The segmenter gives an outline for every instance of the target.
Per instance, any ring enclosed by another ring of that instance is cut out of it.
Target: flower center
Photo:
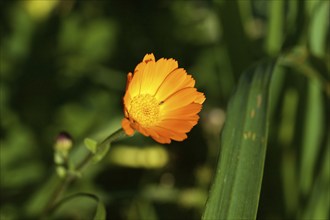
[[[131,104],[131,108],[129,112],[130,116],[143,127],[149,127],[155,125],[159,120],[159,103],[156,98],[149,94],[140,94],[132,99]]]

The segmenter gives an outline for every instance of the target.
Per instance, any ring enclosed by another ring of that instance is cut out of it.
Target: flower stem
[[[69,171],[68,172],[63,180],[59,182],[58,186],[56,187],[51,196],[50,199],[46,205],[43,212],[43,217],[47,216],[52,212],[54,207],[55,207],[56,203],[60,197],[66,189],[78,176],[77,174],[80,174],[83,170],[87,168],[93,158],[95,154],[91,152],[89,152],[81,161],[76,167],[73,172]],[[121,128],[116,131],[110,135],[101,142],[98,144],[97,149],[101,151],[106,145],[110,144],[114,141],[125,136],[125,131]]]

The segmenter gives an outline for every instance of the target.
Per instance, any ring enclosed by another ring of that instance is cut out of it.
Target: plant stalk
[[[45,207],[42,216],[42,220],[46,217],[52,212],[54,207],[55,207],[57,202],[66,189],[79,175],[76,174],[81,174],[83,170],[87,168],[93,158],[95,154],[91,152],[89,152],[74,169],[74,172],[68,172],[63,180],[59,182],[59,183],[53,192],[48,202]],[[103,150],[104,146],[110,144],[114,141],[125,136],[125,131],[121,128],[116,131],[110,135],[101,142],[99,143],[97,147],[98,151],[99,151]]]

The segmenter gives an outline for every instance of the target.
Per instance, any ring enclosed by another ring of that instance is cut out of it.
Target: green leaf
[[[63,199],[59,202],[57,204],[52,211],[54,215],[58,213],[55,213],[63,206],[70,201],[79,198],[80,200],[83,198],[87,198],[92,199],[97,202],[95,213],[93,219],[96,220],[105,220],[106,218],[106,209],[104,204],[99,198],[99,197],[93,194],[87,193],[78,193],[67,197]]]
[[[106,210],[104,205],[99,199],[98,202],[94,218],[92,219],[97,220],[105,220],[106,218]]]
[[[93,153],[94,155],[93,159],[91,160],[95,163],[103,159],[109,150],[110,146],[110,145],[107,141],[98,145],[97,141],[94,140],[89,138],[85,138],[84,143],[87,149]]]
[[[84,141],[84,145],[85,143],[86,148],[94,154],[97,152],[97,141],[94,140],[89,138],[85,138]]]
[[[269,4],[269,13],[270,15],[269,28],[267,36],[265,43],[266,43],[266,48],[268,53],[272,55],[278,54],[278,52],[280,52],[283,40],[284,32],[283,33],[284,15],[283,17],[285,2],[280,0],[278,1],[270,1]]]
[[[229,103],[227,112],[227,117],[221,137],[221,151],[215,177],[209,196],[203,216],[204,220],[215,219],[255,219],[257,211],[262,180],[266,149],[268,128],[267,124],[268,118],[268,102],[270,82],[274,65],[274,61],[266,61],[246,71],[241,77],[236,91],[233,95]]]
[[[309,39],[310,49],[313,55],[320,57],[324,57],[325,54],[327,49],[327,37],[329,22],[329,13],[330,5],[329,1],[320,1],[320,3],[315,5],[317,6],[313,8],[314,12],[311,16],[311,23],[309,33]]]
[[[330,139],[328,135],[327,142],[325,147],[325,151],[322,156],[322,160],[319,174],[314,180],[315,182],[312,187],[309,200],[308,199],[307,204],[302,211],[302,215],[297,218],[305,220],[314,219],[329,219],[330,214],[329,212],[330,200],[329,202],[330,187],[329,189],[330,181]]]
[[[105,145],[101,146],[97,149],[97,151],[94,156],[93,158],[93,162],[95,163],[103,159],[106,155],[110,148],[110,144]]]
[[[303,195],[306,195],[310,190],[312,186],[314,176],[315,176],[314,170],[317,162],[317,158],[321,150],[322,144],[322,138],[324,134],[323,127],[324,118],[323,105],[322,88],[320,83],[317,79],[313,79],[308,82],[307,99],[306,112],[305,119],[305,125],[303,130],[302,145],[302,153],[300,171],[300,182],[301,188]]]

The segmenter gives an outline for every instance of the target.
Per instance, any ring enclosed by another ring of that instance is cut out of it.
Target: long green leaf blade
[[[257,211],[261,186],[266,151],[267,133],[268,98],[269,94],[270,81],[274,66],[274,61],[267,61],[256,66],[246,71],[242,76],[239,82],[237,90],[229,102],[226,122],[221,137],[221,148],[219,160],[215,177],[209,196],[203,216],[204,220],[219,219],[255,219]]]

